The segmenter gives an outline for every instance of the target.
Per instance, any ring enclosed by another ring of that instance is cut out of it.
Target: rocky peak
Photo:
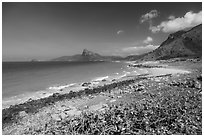
[[[92,56],[99,55],[86,49],[84,49],[82,53],[82,56]]]

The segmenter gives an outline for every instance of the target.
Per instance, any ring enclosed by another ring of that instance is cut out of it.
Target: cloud
[[[159,13],[157,10],[151,10],[151,11],[141,16],[140,21],[140,23],[147,22],[145,21],[150,21],[150,23],[152,19],[158,17]]]
[[[149,45],[137,47],[127,47],[122,49],[123,53],[124,51],[125,53],[131,55],[129,54],[138,55],[145,53],[147,53],[159,47],[160,46],[156,46],[149,44]]]
[[[152,38],[148,36],[143,42],[143,43],[147,44],[151,44],[149,43],[153,42],[153,38]]]
[[[150,26],[149,29],[154,33],[161,31],[165,33],[172,32],[174,32],[188,28],[193,27],[202,23],[202,11],[198,12],[199,13],[194,13],[191,11],[188,12],[182,17],[175,18],[174,16],[169,16],[167,21],[162,21],[159,25],[155,26]]]
[[[124,32],[123,30],[118,30],[117,32],[117,36],[118,35]]]
[[[170,20],[176,19],[175,18],[175,16],[171,15],[167,18]]]

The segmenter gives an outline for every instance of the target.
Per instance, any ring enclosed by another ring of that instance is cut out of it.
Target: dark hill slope
[[[143,55],[144,56],[139,59],[142,60],[153,60],[166,59],[178,57],[202,57],[202,24],[199,25],[187,31],[179,31],[169,35],[169,36],[158,48],[153,51]]]

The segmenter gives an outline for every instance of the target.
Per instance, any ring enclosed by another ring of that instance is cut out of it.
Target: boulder
[[[80,86],[88,86],[92,83],[89,82],[85,82]]]
[[[195,82],[195,86],[194,84],[195,88],[200,89],[202,88],[202,84],[200,82],[196,81]]]
[[[25,111],[20,111],[19,114],[20,117],[24,117],[28,115]]]

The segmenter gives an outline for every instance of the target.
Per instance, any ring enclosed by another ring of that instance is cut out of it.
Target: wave
[[[93,81],[101,81],[105,79],[108,79],[109,77],[110,76],[105,76],[103,77],[98,77],[92,80]]]
[[[47,89],[55,90],[58,90],[70,87],[75,85],[77,83],[70,83],[72,84],[58,86],[52,86]]]

